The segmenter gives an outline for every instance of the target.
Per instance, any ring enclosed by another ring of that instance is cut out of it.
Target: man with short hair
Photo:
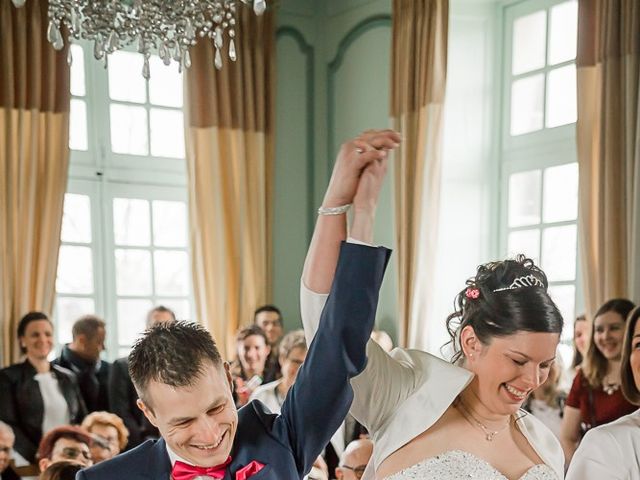
[[[15,440],[15,435],[11,427],[0,420],[0,480],[19,480],[20,478],[13,469],[11,465],[12,455],[12,451]]]
[[[365,469],[371,457],[373,450],[373,442],[368,439],[357,439],[348,444],[340,458],[340,464],[335,470],[337,480],[357,480],[361,479]]]
[[[279,362],[278,349],[279,344],[283,336],[283,321],[281,311],[274,305],[267,304],[257,308],[254,313],[254,324],[260,327],[265,333],[271,350],[267,358],[265,366],[265,378],[269,378],[265,382],[281,378],[281,366]]]
[[[132,449],[148,439],[155,439],[159,437],[159,432],[146,418],[137,405],[138,396],[130,377],[128,367],[128,357],[123,357],[114,361],[109,378],[108,387],[110,410],[121,418],[129,432],[129,439],[126,449]],[[146,324],[147,328],[157,324],[176,320],[174,312],[165,306],[159,305],[149,311],[146,317]]]
[[[233,406],[232,381],[228,364],[223,361],[209,333],[199,325],[183,322],[174,322],[157,325],[148,331],[135,345],[129,357],[130,374],[140,398],[138,403],[145,415],[161,431],[161,440],[145,442],[135,449],[79,473],[78,480],[109,480],[114,478],[191,480],[197,478],[247,479],[259,472],[260,480],[286,480],[304,477],[347,413],[353,396],[349,380],[360,373],[366,365],[366,343],[373,327],[378,294],[388,259],[389,250],[352,244],[343,244],[332,290],[321,317],[319,330],[279,415],[270,413],[262,403],[255,401],[238,410]]]
[[[52,362],[72,371],[76,375],[79,387],[88,412],[108,410],[108,378],[111,364],[101,359],[100,354],[105,349],[106,325],[104,320],[94,315],[85,315],[77,320],[72,327],[72,342],[64,346],[59,357]]]
[[[39,446],[37,455],[40,472],[44,471],[52,464],[62,461],[69,461],[77,463],[85,467],[90,467],[93,463],[90,450],[91,440],[90,434],[83,429],[76,426],[67,425],[55,428],[47,433],[42,439]]]

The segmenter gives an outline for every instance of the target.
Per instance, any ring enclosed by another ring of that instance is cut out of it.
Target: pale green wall
[[[276,200],[274,241],[274,302],[283,308],[286,316],[285,326],[290,329],[299,327],[298,284],[315,210],[321,201],[335,153],[340,143],[364,129],[389,126],[390,57],[391,39],[391,0],[282,0],[278,21],[281,28],[277,43],[278,65]],[[450,11],[449,73],[443,142],[442,196],[439,229],[437,300],[428,313],[429,338],[420,343],[436,354],[444,339],[444,320],[451,307],[454,294],[476,265],[493,255],[497,201],[496,185],[498,176],[494,150],[494,114],[498,109],[495,98],[497,70],[493,53],[497,50],[496,7],[491,0],[452,0]],[[390,332],[395,340],[397,332],[396,256],[393,257],[383,286],[377,320],[378,326]],[[391,170],[379,206],[375,242],[395,248],[392,177]]]
[[[274,302],[284,310],[286,329],[299,327],[299,279],[315,216],[328,180],[335,153],[341,142],[368,128],[386,128],[389,124],[389,73],[391,21],[391,1],[349,0],[320,2],[307,0],[284,0],[280,6],[278,22],[280,26],[277,43],[278,62],[277,137],[275,185],[274,272]],[[393,259],[383,287],[377,321],[380,326],[396,336],[396,273]],[[394,248],[391,172],[379,205],[376,242]]]

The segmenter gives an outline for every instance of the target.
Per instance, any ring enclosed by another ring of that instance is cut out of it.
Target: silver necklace
[[[511,420],[508,421],[504,426],[497,430],[492,430],[488,428],[485,424],[478,420],[464,404],[459,397],[454,406],[458,407],[463,416],[472,426],[476,426],[480,428],[484,434],[486,440],[490,442],[493,441],[494,437],[506,429],[510,426]]]
[[[620,384],[614,383],[610,384],[603,384],[603,391],[608,395],[613,395],[620,388]]]

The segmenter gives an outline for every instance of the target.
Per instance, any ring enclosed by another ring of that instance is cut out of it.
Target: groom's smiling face
[[[202,372],[191,386],[175,387],[151,380],[146,390],[147,405],[139,400],[139,405],[147,417],[158,429],[172,451],[184,460],[197,466],[210,467],[224,463],[231,450],[237,427],[238,418],[232,395],[231,379],[227,364],[217,366],[208,362],[202,367]]]

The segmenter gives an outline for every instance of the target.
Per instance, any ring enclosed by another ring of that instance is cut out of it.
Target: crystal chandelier
[[[47,34],[48,40],[57,51],[64,47],[63,26],[68,33],[66,41],[70,43],[74,38],[92,41],[94,57],[105,62],[106,67],[109,54],[130,44],[135,44],[144,58],[142,74],[146,79],[150,78],[149,59],[152,51],[157,53],[166,66],[173,61],[178,62],[180,70],[191,67],[189,48],[195,45],[198,37],[211,39],[215,48],[214,64],[216,68],[221,69],[224,46],[229,59],[233,61],[237,59],[235,40],[236,34],[236,16],[238,3],[252,5],[255,14],[260,15],[266,10],[266,0],[49,0],[48,14],[49,22]],[[24,6],[26,0],[12,0],[16,7]],[[68,62],[72,61],[70,48]]]

